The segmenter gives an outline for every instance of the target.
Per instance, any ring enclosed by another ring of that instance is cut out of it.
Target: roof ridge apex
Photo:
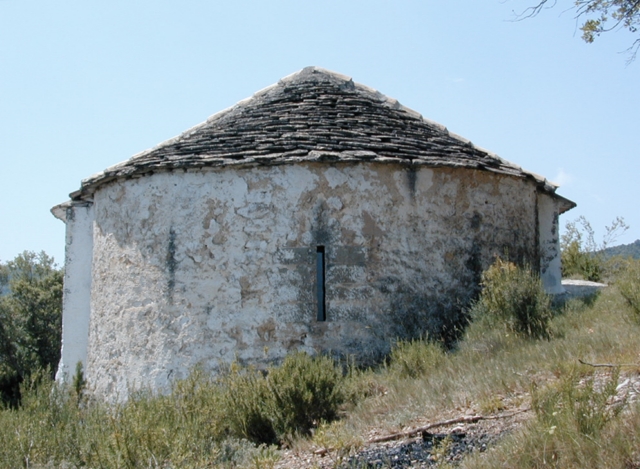
[[[279,82],[283,82],[292,81],[295,77],[307,75],[308,74],[317,73],[330,76],[337,79],[347,82],[353,82],[353,78],[347,75],[342,74],[338,72],[321,67],[317,66],[307,66],[302,69],[288,75],[280,79]]]

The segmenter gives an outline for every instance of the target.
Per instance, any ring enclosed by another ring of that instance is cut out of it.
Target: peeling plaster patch
[[[209,231],[214,230],[211,234],[215,234],[215,231],[217,231],[217,224],[215,221],[215,214],[217,206],[216,201],[210,199],[205,202],[206,213],[202,219],[202,228]],[[215,224],[212,228],[212,221]]]
[[[314,190],[320,178],[319,175],[320,171],[315,168],[315,171],[309,167],[301,166],[288,166],[285,171],[284,167],[279,168],[279,177],[274,180],[269,177],[273,185],[282,187],[282,193],[287,193],[294,201],[298,202],[305,192]]]
[[[273,318],[269,318],[268,320],[261,324],[256,328],[256,332],[261,341],[268,343],[277,339],[276,334],[276,324]]]
[[[327,200],[327,206],[332,209],[332,210],[337,211],[341,210],[343,208],[343,204],[339,197],[329,197]]]
[[[339,186],[346,184],[347,180],[347,175],[343,172],[334,167],[330,167],[324,171],[324,176],[330,188],[334,189]]]
[[[433,170],[429,168],[418,168],[412,167],[407,169],[404,171],[397,171],[393,173],[393,177],[396,189],[405,202],[413,202],[415,197],[424,197],[431,188],[433,184]]]
[[[373,218],[367,211],[363,211],[363,225],[362,234],[366,236],[376,237],[380,237],[384,236],[385,232],[381,229],[377,223]]]
[[[378,176],[378,171],[374,170],[367,165],[357,164],[352,168],[350,176],[347,180],[347,184],[352,193],[357,193],[361,191],[366,192],[375,191],[377,186],[379,185]],[[374,187],[374,181],[376,181],[376,185]]]

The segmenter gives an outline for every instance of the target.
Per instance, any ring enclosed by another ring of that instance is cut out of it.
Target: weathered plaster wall
[[[308,164],[166,173],[109,183],[96,191],[92,299],[87,376],[98,391],[113,397],[126,395],[128,387],[142,385],[165,389],[171,379],[184,377],[195,364],[213,369],[235,358],[258,363],[277,360],[293,349],[352,354],[365,361],[374,359],[387,350],[393,337],[419,334],[426,330],[449,333],[473,294],[481,272],[500,254],[532,262],[538,254],[536,187],[525,180],[472,170],[414,168],[388,164]],[[316,322],[316,246],[325,246],[327,321]]]
[[[62,346],[60,363],[56,375],[56,379],[64,381],[74,375],[77,363],[81,362],[85,367],[89,337],[90,304],[91,286],[94,212],[91,203],[75,203],[66,208],[66,235],[65,268],[63,300]]]
[[[558,202],[548,195],[543,193],[539,193],[538,198],[539,230],[540,264],[540,276],[546,291],[551,294],[556,294],[563,293],[564,289],[561,282],[561,255],[559,243],[559,211]]]

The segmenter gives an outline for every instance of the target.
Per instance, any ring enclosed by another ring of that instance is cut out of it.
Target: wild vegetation
[[[43,252],[37,254],[26,251],[13,260],[0,265],[0,402],[7,402],[16,405],[19,400],[19,388],[24,379],[28,377],[33,370],[48,370],[51,378],[60,358],[62,303],[62,271],[55,266],[54,260]]]
[[[577,362],[634,364],[640,362],[637,346],[640,323],[636,311],[614,286],[592,301],[572,301],[554,310],[541,337],[511,320],[481,320],[484,310],[472,313],[476,317],[456,349],[445,352],[437,343],[427,341],[399,342],[385,365],[373,370],[344,369],[328,358],[295,354],[266,374],[234,365],[217,379],[195,370],[189,378],[175,383],[172,393],[163,397],[146,391],[135,392],[127,402],[109,406],[91,398],[84,388],[60,388],[44,374],[33,374],[22,384],[22,405],[18,408],[7,407],[0,412],[0,467],[32,467],[36,465],[75,467],[274,467],[283,446],[304,452],[317,447],[328,449],[330,465],[339,465],[360,448],[371,428],[384,435],[421,422],[472,414],[490,415],[514,408],[531,407],[528,423],[488,451],[465,458],[462,465],[470,467],[539,467],[546,461],[556,467],[626,467],[618,461],[639,461],[640,407],[631,401],[612,408],[611,399],[622,377],[640,371],[640,366],[599,370]],[[513,288],[503,283],[485,284],[484,297],[497,294],[486,289]],[[528,311],[536,299],[524,303]]]
[[[471,310],[472,320],[476,322],[485,322],[488,327],[497,327],[506,326],[509,330],[530,337],[546,337],[549,333],[549,325],[552,315],[550,297],[544,292],[540,278],[527,266],[520,268],[514,264],[498,258],[494,264],[482,274],[482,294]]]
[[[583,216],[567,223],[560,241],[562,256],[562,278],[582,278],[586,280],[598,282],[603,280],[615,267],[620,258],[611,256],[609,250],[618,237],[628,229],[624,219],[617,217],[609,226],[605,227],[605,233],[601,242],[596,242],[595,233],[590,223]]]
[[[162,468],[177,467],[268,468],[277,465],[285,447],[302,456],[290,467],[360,467],[356,456],[372,433],[383,436],[438,420],[468,416],[496,416],[515,410],[523,414],[524,423],[481,453],[476,452],[455,463],[465,467],[595,467],[640,467],[640,403],[619,392],[630,379],[640,383],[640,356],[637,345],[640,332],[640,261],[627,260],[604,272],[611,286],[596,296],[552,306],[532,271],[499,259],[482,277],[482,293],[469,312],[470,322],[456,348],[444,349],[438,340],[399,341],[393,348],[387,362],[374,369],[360,369],[335,362],[329,358],[292,354],[280,365],[263,372],[233,364],[217,378],[195,369],[187,379],[175,382],[170,394],[161,396],[145,390],[134,391],[125,403],[108,404],[93,398],[79,368],[73,384],[65,387],[53,383],[50,372],[33,372],[23,377],[20,406],[5,406],[0,413],[0,467],[83,467]],[[430,463],[449,468],[451,438],[433,447]],[[595,368],[581,362],[609,365]]]

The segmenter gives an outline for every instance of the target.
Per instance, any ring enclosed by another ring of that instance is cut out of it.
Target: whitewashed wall
[[[94,214],[92,203],[73,203],[64,208],[64,214],[60,214],[66,224],[65,270],[64,280],[63,303],[62,339],[61,358],[55,378],[60,381],[65,381],[73,377],[78,361],[86,368],[87,351],[89,338],[90,302],[92,273],[93,229]]]
[[[108,183],[95,193],[95,224],[87,378],[97,391],[113,398],[123,398],[130,388],[142,385],[165,390],[172,379],[185,377],[196,363],[210,370],[235,359],[260,364],[279,359],[292,349],[353,355],[366,362],[387,351],[394,337],[416,335],[426,330],[449,333],[475,290],[481,272],[500,254],[533,262],[538,255],[536,189],[532,182],[475,170],[419,168],[412,170],[393,164],[308,164],[237,169],[225,168],[200,172],[173,172]],[[316,247],[320,244],[326,248],[327,321],[316,321]]]
[[[551,294],[557,294],[565,292],[561,282],[561,253],[559,243],[559,207],[558,202],[548,195],[541,193],[538,199],[539,227],[540,267],[540,276],[546,291]]]

